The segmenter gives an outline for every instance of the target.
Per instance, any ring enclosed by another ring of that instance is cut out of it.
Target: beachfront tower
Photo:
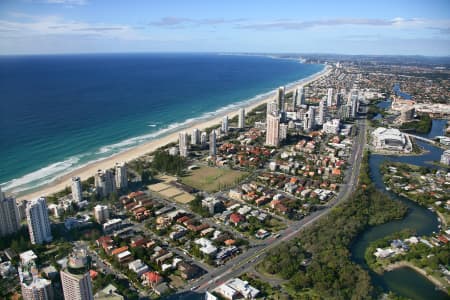
[[[113,174],[110,170],[102,171],[104,170],[98,170],[94,177],[95,177],[95,185],[97,193],[99,197],[106,197],[110,195],[111,193],[115,191],[115,182]]]
[[[328,88],[327,101],[327,106],[330,107],[333,105],[333,88]]]
[[[83,200],[82,193],[82,185],[80,177],[72,177],[71,182],[71,186],[72,196],[73,200],[77,202],[81,202]]]
[[[92,284],[89,271],[89,257],[84,249],[75,249],[73,253],[69,256],[68,260],[67,267],[60,271],[62,288],[63,288],[64,299],[75,300],[94,300]]]
[[[285,88],[283,87],[279,87],[278,90],[277,98],[278,102],[278,107],[280,111],[284,111],[285,109]]]
[[[296,104],[298,105],[306,105],[306,102],[305,91],[303,87],[302,87],[300,88],[299,89],[298,95],[299,101],[300,102]]]
[[[191,137],[191,144],[194,145],[198,145],[200,142],[200,132],[198,128],[194,128],[196,129],[193,129]]]
[[[323,125],[325,122],[326,112],[325,101],[326,100],[322,99],[319,104],[319,110],[317,124],[319,125]]]
[[[181,157],[187,157],[188,155],[188,134],[185,132],[180,132],[179,135],[179,152]]]
[[[276,101],[272,101],[267,103],[267,114],[277,115],[279,114],[278,103]]]
[[[244,108],[240,108],[239,112],[238,121],[238,128],[240,129],[244,129],[245,127],[245,110]]]
[[[0,236],[10,235],[18,231],[20,227],[20,222],[19,211],[14,197],[6,197],[1,190],[0,186]]]
[[[42,197],[31,201],[27,203],[26,211],[26,215],[30,238],[31,244],[40,244],[52,241],[52,236],[49,217],[48,214],[48,210],[45,197]]]
[[[296,87],[293,92],[292,99],[292,110],[294,110],[295,111],[299,103],[299,91]]]
[[[116,163],[115,166],[115,184],[117,189],[126,189],[128,185],[127,168],[126,164],[122,162],[120,163]]]
[[[200,138],[200,142],[202,146],[207,144],[208,138],[208,137],[207,133],[203,131],[204,132],[201,132]]]
[[[209,144],[210,156],[216,156],[217,152],[216,145],[216,131],[214,130],[212,130],[210,134],[209,140]]]
[[[222,120],[222,123],[221,130],[225,136],[226,135],[228,134],[228,116],[224,116]]]
[[[280,120],[280,116],[273,114],[267,114],[267,118],[266,123],[267,123],[266,128],[266,145],[271,146],[278,147],[279,143],[279,132]]]

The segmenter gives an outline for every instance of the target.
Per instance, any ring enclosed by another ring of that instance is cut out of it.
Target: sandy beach
[[[77,176],[84,180],[92,176],[100,169],[108,169],[113,167],[116,162],[128,162],[144,155],[170,143],[178,141],[178,133],[184,131],[191,133],[194,128],[201,130],[219,124],[225,115],[232,117],[239,113],[239,109],[232,111],[225,112],[216,116],[212,119],[205,121],[194,122],[187,127],[172,133],[123,152],[96,162],[87,165],[58,178],[54,181],[44,186],[39,190],[17,197],[18,200],[26,199],[28,200],[42,196],[48,196],[62,190],[70,185],[70,177]],[[327,67],[322,71],[303,81],[287,86],[286,93],[295,89],[308,84],[324,76],[328,75],[331,69]],[[266,97],[258,101],[243,107],[247,113],[256,107],[273,99],[276,92],[275,90]]]

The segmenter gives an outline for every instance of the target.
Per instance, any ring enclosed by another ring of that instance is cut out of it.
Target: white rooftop
[[[26,264],[31,261],[33,261],[38,258],[36,254],[31,250],[29,250],[24,252],[19,255],[22,263],[25,264]]]

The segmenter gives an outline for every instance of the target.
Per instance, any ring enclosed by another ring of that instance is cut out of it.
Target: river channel
[[[417,144],[427,150],[427,153],[419,156],[399,156],[371,155],[369,160],[370,170],[372,180],[378,189],[389,195],[393,200],[403,202],[408,208],[408,214],[401,220],[392,221],[378,226],[372,227],[368,229],[360,235],[354,243],[351,250],[353,260],[364,268],[369,271],[374,285],[386,291],[391,290],[399,295],[413,299],[424,300],[434,299],[437,300],[450,298],[447,294],[440,290],[435,289],[435,286],[427,279],[412,269],[406,267],[398,269],[379,275],[371,271],[367,265],[364,258],[365,251],[369,244],[374,241],[396,232],[406,229],[412,229],[419,235],[430,235],[434,232],[438,232],[438,222],[437,215],[426,208],[404,197],[399,196],[389,191],[387,191],[380,172],[380,165],[385,161],[390,161],[408,163],[433,168],[434,166],[426,163],[432,161],[439,161],[443,150],[428,144],[424,142],[418,141]],[[442,135],[446,124],[446,120],[433,120],[433,126],[431,131],[423,137],[433,138],[437,135]]]

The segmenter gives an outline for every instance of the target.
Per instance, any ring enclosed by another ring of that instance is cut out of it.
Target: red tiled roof
[[[234,213],[230,215],[230,221],[236,224],[245,220],[244,216],[241,215],[237,213]]]
[[[98,275],[98,271],[97,273],[95,270],[91,270],[89,271],[91,279],[95,279]]]
[[[115,255],[119,254],[128,250],[128,246],[124,246],[113,250],[111,253],[111,255]]]
[[[157,283],[159,282],[164,278],[156,272],[151,271],[143,274],[148,282],[153,283]]]

